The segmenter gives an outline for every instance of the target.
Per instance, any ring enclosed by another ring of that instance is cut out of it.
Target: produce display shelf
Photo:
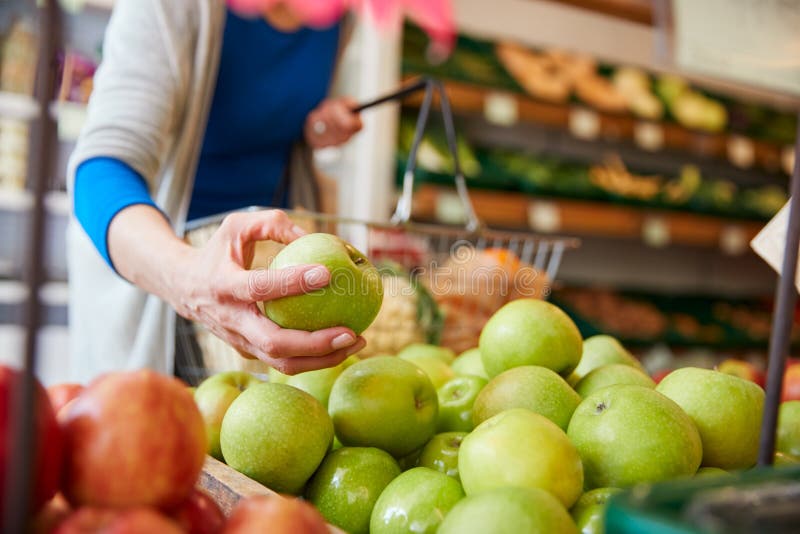
[[[13,119],[25,121],[30,121],[36,118],[38,114],[38,109],[37,102],[32,96],[28,95],[4,91],[0,91],[0,117],[8,119]]]
[[[471,194],[476,212],[488,225],[495,227],[533,230],[544,233],[566,233],[585,236],[595,236],[630,239],[641,239],[654,246],[673,244],[717,248],[731,254],[740,254],[748,251],[748,244],[763,227],[763,222],[752,221],[675,211],[647,209],[601,202],[534,196],[516,192],[473,189]],[[414,219],[448,223],[456,222],[459,214],[447,213],[455,192],[451,187],[423,184],[415,191],[413,209]]]
[[[751,155],[743,157],[752,164],[736,166],[732,163],[736,168],[758,168],[773,172],[781,168],[785,176],[791,173],[791,147],[776,143],[758,140],[737,134],[713,133],[691,130],[675,123],[645,121],[632,116],[589,110],[574,103],[559,104],[542,101],[506,88],[493,88],[470,82],[448,79],[445,85],[456,113],[482,115],[493,121],[528,122],[566,130],[576,129],[576,123],[589,121],[594,124],[587,130],[577,132],[586,139],[603,139],[631,141],[644,150],[650,152],[666,149],[680,150],[697,156],[710,157],[730,161],[730,155],[739,145]],[[416,107],[421,104],[421,97],[413,95],[405,101],[406,105]],[[431,72],[411,72],[406,74],[406,79],[412,79],[422,74],[435,74]],[[660,140],[657,145],[647,145],[655,134]],[[508,115],[509,119],[498,117]],[[494,111],[501,107],[504,111]]]
[[[726,298],[701,295],[652,294],[639,291],[614,291],[602,288],[571,288],[554,291],[550,300],[570,315],[585,338],[599,334],[611,334],[630,346],[651,346],[657,343],[665,343],[672,347],[702,347],[737,352],[754,350],[765,351],[769,340],[771,315],[774,303],[772,298]],[[793,349],[800,347],[800,315],[796,315],[791,336]]]
[[[263,496],[268,497],[274,497],[279,494],[210,456],[207,455],[197,486],[214,500],[227,517],[239,501],[246,498]],[[345,534],[342,530],[332,525],[328,525],[329,534]]]

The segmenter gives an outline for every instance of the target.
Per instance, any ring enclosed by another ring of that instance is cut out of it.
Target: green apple
[[[615,494],[621,491],[619,488],[596,488],[585,493],[581,496],[574,506],[570,509],[570,513],[578,528],[582,534],[602,534],[604,531],[604,520],[606,505],[609,499]]]
[[[569,375],[578,364],[582,350],[582,338],[576,325],[561,309],[545,301],[525,298],[508,302],[494,314],[485,325],[480,336],[479,345],[482,362],[489,377],[494,377],[511,368],[526,365],[534,365],[546,367],[564,376]]]
[[[438,357],[430,354],[420,354],[403,357],[397,356],[406,361],[412,363],[422,369],[432,382],[435,388],[439,388],[456,375],[448,364]]]
[[[378,499],[372,511],[369,527],[370,534],[404,534],[410,532],[424,534],[435,534],[440,523],[454,505],[464,497],[464,493],[458,481],[437,471],[424,467],[418,467],[405,472],[390,482]]]
[[[571,507],[581,494],[583,486],[583,470],[578,452],[562,430],[547,418],[526,409],[515,408],[500,413],[482,423],[463,439],[459,452],[458,467],[462,484],[468,496],[504,486],[540,488],[550,492],[566,507]]]
[[[232,402],[223,420],[220,434],[221,450],[227,464],[234,469],[278,492],[297,495],[322,461],[331,445],[333,437],[333,424],[324,407],[310,395],[291,386],[266,382],[249,387]]]
[[[452,364],[455,358],[455,353],[449,348],[430,344],[414,343],[405,347],[397,353],[398,357],[412,361],[413,358],[424,356],[431,356],[439,359],[448,365]]]
[[[700,477],[702,478],[709,477],[725,476],[732,477],[733,475],[729,472],[719,468],[715,467],[700,467],[694,476],[695,478]]]
[[[389,483],[402,473],[395,460],[387,453],[379,449],[368,447],[344,447],[328,454],[308,484],[305,494],[306,499],[318,509],[329,523],[338,527],[351,534],[367,534],[370,526],[370,516],[377,500]]]
[[[345,369],[333,385],[329,401],[329,411],[334,423],[336,435],[344,445],[374,447],[385,450],[397,458],[403,457],[422,447],[435,432],[438,412],[437,393],[428,376],[414,364],[395,357],[373,357],[359,362]]]
[[[470,432],[473,428],[473,404],[481,391],[487,383],[486,379],[472,375],[456,376],[438,389],[438,400],[439,408],[437,428],[437,432],[457,431]]]
[[[270,367],[268,371],[268,381],[272,383],[285,384],[290,376],[282,373],[274,368]]]
[[[404,456],[397,458],[397,461],[402,471],[406,471],[413,468],[418,466],[419,458],[422,452],[423,448],[420,448]]]
[[[277,254],[268,269],[282,269],[311,264],[319,264],[328,268],[331,278],[328,286],[308,293],[278,298],[264,303],[265,314],[274,322],[284,328],[313,331],[336,326],[347,326],[359,335],[372,323],[380,308],[383,296],[382,282],[378,271],[365,256],[351,245],[333,234],[311,233],[296,239]]]
[[[611,364],[619,364],[631,366],[643,371],[644,370],[640,362],[631,353],[627,351],[617,339],[608,335],[595,335],[584,340],[582,355],[578,365],[570,376],[568,381],[571,385],[575,385],[578,381],[594,369]]]
[[[578,530],[564,506],[547,491],[535,488],[504,487],[475,495],[469,495],[456,504],[440,525],[437,534],[518,534],[522,533],[551,534],[577,534]]]
[[[581,398],[560,375],[549,369],[537,366],[520,366],[501,373],[490,381],[479,394],[473,407],[473,423],[477,425],[503,411],[513,408],[525,408],[546,417],[565,431],[574,410],[581,403]]]
[[[574,412],[567,433],[579,452],[584,468],[587,489],[602,487],[625,487],[641,482],[655,482],[694,474],[700,465],[702,449],[699,433],[691,419],[677,404],[653,389],[634,385],[615,385],[600,390],[586,397]]]
[[[458,458],[460,446],[467,432],[445,432],[436,435],[428,442],[422,450],[418,460],[418,465],[422,467],[427,467],[438,471],[454,478],[460,481],[458,469]]]
[[[754,383],[735,376],[706,369],[687,367],[673,371],[660,382],[656,390],[677,403],[691,418],[699,431],[702,442],[703,454],[702,465],[731,470],[748,468],[754,465],[757,458],[765,392]]]
[[[194,399],[203,417],[207,438],[208,454],[219,460],[224,461],[220,446],[220,432],[224,415],[233,401],[245,390],[253,385],[261,383],[261,380],[246,372],[231,371],[216,374],[206,379],[199,385],[194,393]]]
[[[800,457],[800,401],[788,401],[782,403],[779,408],[776,442],[776,449],[781,452],[794,456]]]
[[[335,381],[344,369],[360,360],[356,356],[351,356],[343,362],[335,367],[305,372],[292,376],[288,376],[284,383],[305,391],[322,403],[327,408],[330,392]]]
[[[592,393],[605,387],[621,384],[636,385],[652,388],[656,388],[656,383],[644,372],[632,366],[624,364],[609,364],[594,369],[586,375],[575,384],[575,391],[582,397],[586,397]]]
[[[480,349],[476,347],[467,350],[462,353],[455,359],[451,365],[452,370],[458,375],[475,375],[487,379],[489,378],[484,368],[480,353]]]

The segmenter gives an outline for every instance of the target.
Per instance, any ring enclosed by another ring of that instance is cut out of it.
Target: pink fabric
[[[274,5],[281,2],[286,4],[310,26],[327,26],[335,22],[349,9],[361,15],[369,11],[373,19],[379,27],[387,29],[397,27],[400,19],[405,15],[426,31],[434,42],[436,52],[449,54],[455,41],[455,28],[450,0],[227,0],[229,7],[242,14],[252,16],[258,16]]]

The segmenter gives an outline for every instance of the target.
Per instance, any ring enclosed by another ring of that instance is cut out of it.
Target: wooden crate
[[[197,486],[208,494],[220,507],[226,516],[229,516],[232,510],[241,499],[258,496],[267,496],[281,498],[276,492],[249,478],[210,456],[207,457]],[[329,525],[330,534],[347,534],[335,526]]]

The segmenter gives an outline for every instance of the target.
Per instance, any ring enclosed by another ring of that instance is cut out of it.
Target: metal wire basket
[[[403,189],[391,222],[383,223],[302,211],[286,211],[294,222],[309,232],[324,232],[338,235],[366,254],[379,269],[384,283],[384,302],[376,320],[363,334],[369,344],[360,355],[366,357],[382,353],[395,353],[409,343],[422,342],[437,343],[460,352],[477,345],[481,329],[490,316],[506,302],[521,297],[547,298],[565,251],[580,246],[577,238],[543,237],[520,231],[493,230],[485,227],[475,214],[458,160],[452,116],[446,94],[437,81],[426,79],[413,84],[426,91],[420,110],[414,139],[404,176]],[[464,227],[458,227],[410,222],[417,149],[426,127],[434,91],[438,90],[448,143],[454,162],[456,187],[466,219]],[[176,373],[191,383],[197,383],[208,374],[236,369],[265,375],[269,368],[261,361],[243,359],[238,352],[200,325],[179,323]],[[188,227],[187,238],[193,246],[203,246],[225,218],[221,215],[192,222]],[[260,242],[250,268],[266,268],[283,245],[272,242]],[[407,86],[396,95],[409,93]],[[373,102],[380,103],[390,98],[384,97]]]

